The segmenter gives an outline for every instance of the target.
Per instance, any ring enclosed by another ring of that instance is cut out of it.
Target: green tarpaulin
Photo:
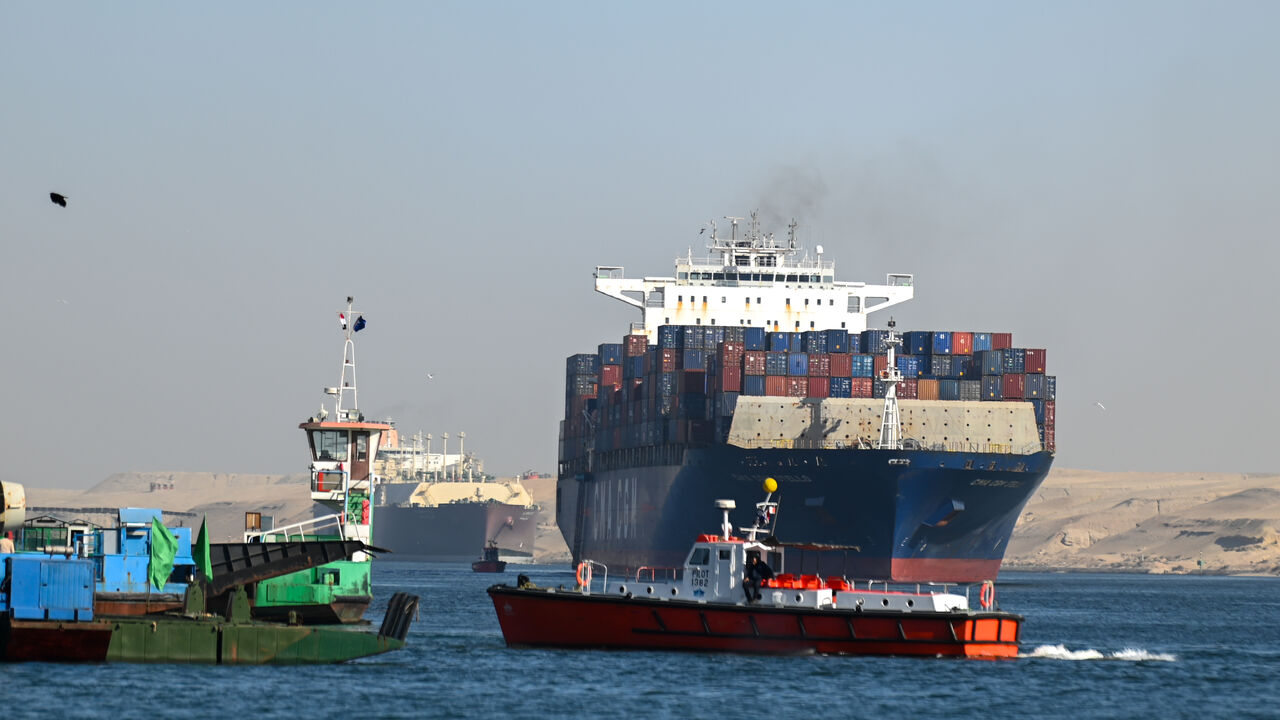
[[[177,549],[177,541],[174,535],[157,518],[153,518],[150,537],[150,559],[148,573],[148,579],[153,590],[158,591],[162,589],[167,582],[172,571]]]

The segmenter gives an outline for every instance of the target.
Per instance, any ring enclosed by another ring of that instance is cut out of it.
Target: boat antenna
[[[355,355],[353,335],[363,326],[363,317],[353,310],[354,296],[347,296],[347,309],[339,312],[339,319],[344,335],[344,352],[339,385],[335,388],[326,388],[324,392],[335,396],[335,419],[339,421],[359,419]],[[350,406],[344,410],[344,398],[350,393]]]

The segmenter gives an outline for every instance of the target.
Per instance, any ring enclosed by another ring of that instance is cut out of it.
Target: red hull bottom
[[[891,562],[891,579],[896,582],[972,582],[974,578],[985,579],[996,579],[1003,559],[935,558],[893,558]]]
[[[501,573],[505,571],[506,565],[506,561],[476,561],[472,563],[473,572],[494,573]]]
[[[71,622],[10,620],[0,628],[0,658],[7,661],[88,662],[102,662],[106,659],[112,635],[112,625],[104,622]]]
[[[506,641],[509,646],[710,651],[789,655],[814,654],[942,656],[991,658],[1016,657],[1021,616],[1002,612],[907,613],[778,607],[763,605],[722,605],[673,600],[635,599],[536,589],[517,589],[501,585],[488,588]]]

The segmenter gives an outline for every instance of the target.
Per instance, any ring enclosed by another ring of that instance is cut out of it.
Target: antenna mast
[[[895,348],[901,341],[895,330],[896,323],[892,318],[888,321],[887,354],[887,365],[885,370],[881,372],[881,379],[887,384],[880,436],[877,449],[903,449],[900,433],[900,422],[896,394],[896,386],[903,378],[896,365],[895,356]]]

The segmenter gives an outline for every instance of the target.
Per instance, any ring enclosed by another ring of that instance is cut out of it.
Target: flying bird
[[[431,373],[427,373],[427,377],[429,380],[434,378],[434,375]]]
[[[1101,402],[1095,401],[1095,405],[1104,411],[1106,410],[1106,408]]]
[[[50,192],[50,198],[53,203],[61,207],[67,207],[67,198],[63,195],[56,192]]]

